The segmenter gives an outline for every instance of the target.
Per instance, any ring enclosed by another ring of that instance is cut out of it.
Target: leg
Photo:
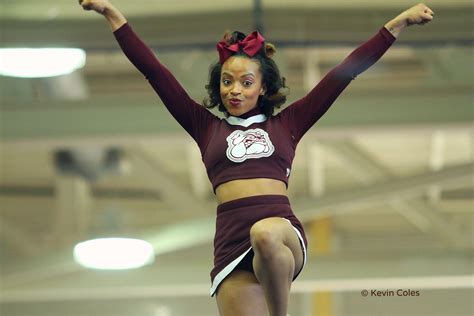
[[[253,264],[255,275],[263,288],[269,311],[271,316],[287,316],[289,294],[292,280],[297,273],[302,267],[304,259],[299,239],[292,226],[288,221],[282,218],[273,217],[261,220],[254,224],[251,229],[250,234],[251,243],[255,254],[253,260]]]
[[[262,287],[258,282],[253,273],[242,270],[234,270],[230,275],[226,277],[219,287],[217,293],[217,301],[219,312],[221,316],[255,316],[268,315],[268,311],[266,306],[265,299]]]

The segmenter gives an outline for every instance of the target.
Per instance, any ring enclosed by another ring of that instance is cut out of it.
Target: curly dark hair
[[[275,46],[267,42],[254,57],[250,57],[240,50],[231,56],[242,56],[255,60],[259,63],[262,76],[262,83],[265,89],[265,94],[259,97],[257,106],[261,107],[265,115],[269,116],[273,115],[275,108],[278,108],[286,102],[286,96],[288,95],[287,88],[285,84],[285,78],[281,76],[278,67],[272,58],[271,58],[276,51]],[[204,99],[203,104],[206,108],[210,109],[217,106],[219,111],[223,112],[226,116],[230,116],[221,100],[220,87],[222,65],[218,62],[211,65],[209,69],[209,82],[205,87],[208,93],[208,97]],[[247,37],[243,32],[235,31],[231,33],[227,32],[224,37],[228,44],[232,44]]]

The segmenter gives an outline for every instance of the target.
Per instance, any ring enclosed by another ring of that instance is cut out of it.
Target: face
[[[223,63],[221,73],[220,92],[222,101],[227,111],[230,115],[237,116],[241,115],[251,110],[256,107],[259,96],[264,94],[265,92],[262,82],[262,76],[259,63],[257,61],[241,56],[232,56]]]

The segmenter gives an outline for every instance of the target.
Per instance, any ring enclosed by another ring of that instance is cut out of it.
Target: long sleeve
[[[115,37],[123,52],[132,63],[145,77],[159,96],[169,111],[176,120],[195,140],[202,149],[206,145],[202,143],[207,139],[205,133],[209,130],[210,122],[218,118],[192,99],[191,99],[182,86],[165,66],[161,64],[149,47],[137,36],[128,23],[127,23],[114,32]]]
[[[324,77],[307,95],[290,105],[280,113],[281,118],[283,119],[289,128],[296,145],[302,137],[324,114],[353,79],[372,65],[379,60],[396,39],[384,26],[374,36],[357,48],[337,66],[327,73]]]

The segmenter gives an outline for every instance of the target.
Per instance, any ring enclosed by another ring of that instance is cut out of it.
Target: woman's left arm
[[[433,11],[423,4],[418,4],[405,11],[384,25],[374,36],[351,52],[342,62],[326,74],[323,78],[307,95],[293,103],[281,112],[280,116],[288,127],[291,132],[293,138],[296,144],[310,127],[321,118],[338,97],[352,81],[361,73],[367,69],[380,59],[393,43],[404,28],[415,24],[426,24],[432,20]]]

